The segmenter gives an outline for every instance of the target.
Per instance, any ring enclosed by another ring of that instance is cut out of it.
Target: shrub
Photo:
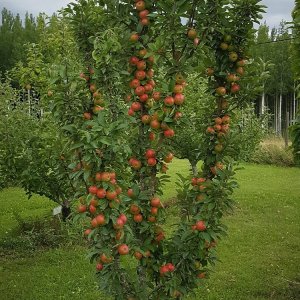
[[[78,227],[74,227],[74,224],[61,222],[57,217],[48,216],[41,218],[36,218],[29,220],[24,220],[19,214],[14,212],[14,216],[18,223],[18,230],[12,236],[8,236],[0,240],[0,249],[11,251],[32,251],[41,250],[49,248],[56,248],[66,244],[73,244],[76,240],[76,244],[83,242],[78,236]]]
[[[269,137],[262,142],[259,147],[252,155],[248,161],[253,162],[259,164],[268,164],[272,165],[289,167],[294,166],[293,154],[291,149],[284,146],[284,142],[282,138],[276,137]]]

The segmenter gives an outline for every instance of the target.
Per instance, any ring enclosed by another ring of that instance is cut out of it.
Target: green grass
[[[239,171],[237,175],[240,187],[235,194],[237,206],[234,214],[226,218],[226,223],[229,228],[229,236],[221,242],[218,248],[220,261],[214,269],[215,273],[196,291],[196,296],[189,297],[188,300],[209,299],[247,300],[256,299],[299,299],[300,291],[300,276],[299,272],[300,252],[300,169],[253,165],[244,165],[245,169]],[[0,299],[18,299],[22,300],[49,299],[108,299],[99,295],[96,286],[94,274],[94,269],[85,258],[85,250],[82,246],[72,247],[64,246],[59,249],[52,249],[33,253],[19,252],[6,254],[2,253],[0,257]],[[11,230],[16,232],[18,224],[11,211],[17,210],[24,220],[51,212],[52,203],[39,197],[28,200],[22,191],[18,189],[9,189],[0,193],[0,223],[1,227],[0,238],[7,235]],[[170,169],[172,180],[166,187],[164,196],[165,200],[175,196],[175,172],[187,174],[188,170],[187,162],[182,160],[176,160]],[[175,211],[170,208],[170,217]]]
[[[8,189],[1,191],[0,198],[0,203],[1,207],[0,212],[0,239],[4,237],[13,233],[18,230],[18,219],[26,221],[33,220],[42,216],[46,216],[51,214],[51,209],[58,205],[44,197],[42,197],[35,195],[29,199],[27,199],[27,196],[23,190],[14,188],[15,189]]]

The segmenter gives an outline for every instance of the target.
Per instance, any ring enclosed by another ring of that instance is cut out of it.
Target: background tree
[[[296,80],[296,84],[297,86],[296,91],[298,99],[300,98],[300,87],[299,83],[300,77],[300,63],[299,65],[300,59],[300,21],[300,1],[296,0],[295,5],[292,16],[293,16],[293,36],[294,38],[292,46],[293,46],[293,68]],[[294,157],[296,164],[300,167],[300,113],[298,109],[294,123],[290,128],[291,137],[292,137]]]

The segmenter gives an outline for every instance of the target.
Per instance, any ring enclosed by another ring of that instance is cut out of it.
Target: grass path
[[[229,227],[229,237],[220,243],[219,248],[220,261],[215,268],[215,273],[188,300],[209,299],[243,300],[260,299],[300,299],[300,169],[267,166],[245,165],[243,170],[238,171],[237,177],[241,187],[236,192],[237,208],[234,214],[226,218],[226,223]],[[107,297],[99,297],[94,276],[94,269],[85,259],[85,250],[81,247],[66,247],[39,252],[33,255],[25,252],[9,255],[0,251],[0,299],[13,300],[83,299],[87,300],[98,299],[103,300]],[[17,222],[11,211],[16,210],[22,218],[27,219],[37,216],[44,216],[50,213],[53,205],[50,201],[36,197],[28,201],[23,191],[16,189],[9,189],[0,193],[0,239],[16,231]],[[187,161],[176,160],[172,165],[170,172],[172,179],[166,188],[164,199],[168,199],[175,196],[175,172],[188,173]]]

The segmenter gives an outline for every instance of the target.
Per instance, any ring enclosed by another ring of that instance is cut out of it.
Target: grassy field
[[[196,291],[196,295],[188,298],[189,300],[208,299],[248,300],[255,299],[300,299],[300,169],[250,165],[244,165],[244,169],[239,171],[237,175],[240,187],[235,194],[237,206],[234,214],[226,218],[226,223],[229,227],[229,237],[220,243],[219,248],[220,261],[215,269],[215,273]],[[35,251],[16,251],[0,249],[0,299],[10,300],[77,299],[93,300],[98,299],[103,300],[108,298],[98,293],[94,275],[94,269],[85,258],[85,250],[83,246],[62,245],[56,249],[47,249]],[[27,201],[24,191],[17,189],[8,189],[0,193],[0,240],[9,240],[11,236],[16,236],[20,223],[19,219],[27,221],[38,217],[42,219],[51,214],[53,203],[37,196]],[[188,165],[186,161],[176,160],[172,165],[170,172],[173,179],[166,188],[164,199],[169,199],[175,196],[175,172],[188,173]],[[172,208],[169,214],[172,219]]]

